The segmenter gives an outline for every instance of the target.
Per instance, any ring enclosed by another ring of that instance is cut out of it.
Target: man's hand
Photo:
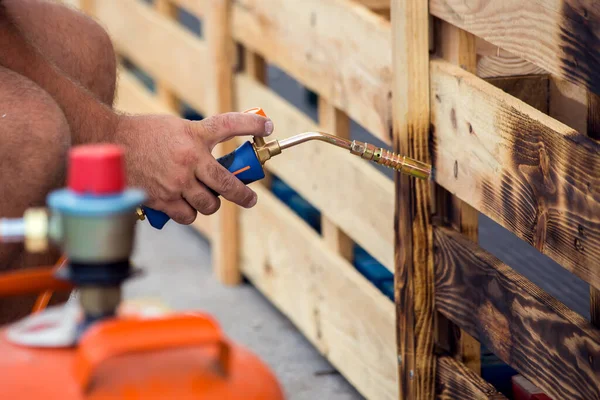
[[[210,152],[218,143],[226,141],[236,136],[250,135],[257,136],[269,136],[274,129],[271,120],[255,114],[237,113],[226,113],[207,118],[201,121],[190,121],[171,116],[121,116],[113,141],[125,147],[129,184],[146,190],[149,198],[148,206],[166,213],[175,221],[182,224],[191,224],[195,219],[198,211],[203,214],[208,215],[215,213],[220,207],[220,200],[207,189],[212,188],[226,199],[246,208],[253,207],[257,201],[256,193],[250,189],[217,162]]]

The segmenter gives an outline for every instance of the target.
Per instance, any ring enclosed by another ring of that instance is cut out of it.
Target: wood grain
[[[308,339],[363,396],[371,399],[398,400],[396,356],[394,350],[394,304],[359,273],[352,265],[328,248],[319,235],[296,215],[264,188],[257,186],[256,190],[260,200],[255,208],[241,211],[241,231],[244,239],[241,250],[243,272],[258,289],[283,312]]]
[[[454,231],[444,228],[434,230],[436,254],[436,306],[440,312],[476,337],[499,357],[554,399],[600,399],[600,332],[578,314],[572,311],[497,259]]]
[[[596,94],[588,92],[587,101],[588,105],[587,120],[587,135],[591,138],[597,141],[600,140],[600,97]],[[590,289],[590,310],[591,322],[596,328],[600,328],[600,291],[592,286]]]
[[[507,398],[500,393],[490,384],[483,380],[480,376],[465,365],[449,356],[442,356],[437,358],[436,395],[436,400],[453,400],[457,399],[464,400],[502,400]]]
[[[168,84],[161,80],[155,83],[157,84],[157,94],[159,99],[164,103],[171,109],[175,110],[179,109],[180,105],[178,100],[174,93],[171,90]],[[176,19],[178,13],[177,7],[169,0],[154,0],[154,6],[158,13],[162,15],[171,20]]]
[[[396,175],[395,244],[395,292],[397,327],[398,357],[401,361],[399,371],[400,398],[405,399],[430,399],[434,397],[435,387],[435,358],[433,352],[435,334],[434,327],[434,282],[431,220],[431,197],[429,183],[404,176]],[[393,93],[393,106],[394,116],[393,125],[394,151],[425,162],[430,162],[429,141],[430,111],[429,88],[429,17],[426,1],[392,1]]]
[[[484,40],[480,37],[476,37],[476,51],[478,56],[477,65],[477,75],[482,78],[487,78],[515,76],[549,74],[544,69],[521,58]]]
[[[210,73],[207,80],[211,81],[215,90],[209,94],[215,96],[215,113],[225,113],[233,110],[233,77],[235,60],[234,56],[234,43],[231,36],[230,25],[231,9],[230,0],[212,0],[206,12],[206,17],[204,23],[205,38],[210,52],[211,63],[208,69]],[[239,215],[239,206],[222,198],[221,208],[215,216],[215,231],[212,238],[213,252],[213,266],[216,277],[223,285],[238,285],[242,279],[239,256],[240,236],[238,219]],[[217,157],[235,151],[237,144],[235,140],[230,140],[217,145],[214,152]]]
[[[161,102],[130,72],[123,67],[119,67],[118,72],[119,77],[116,92],[114,109],[119,112],[130,114],[165,114],[176,115],[175,110],[170,109],[167,105]]]
[[[350,139],[350,118],[322,97],[318,99],[318,115],[319,125],[323,131],[330,133],[343,138]],[[322,215],[322,235],[325,241],[330,247],[333,250],[349,261],[353,261],[353,256],[354,244],[350,237],[325,215]]]
[[[476,39],[472,34],[438,19],[437,32],[439,55],[448,61],[472,73],[477,70]],[[436,212],[437,216],[464,234],[476,243],[478,239],[478,221],[479,213],[468,204],[451,195],[443,187],[435,186],[437,207]],[[479,374],[481,369],[480,354],[480,344],[473,338],[465,332],[460,332],[456,335],[457,328],[442,317],[438,317],[438,337],[445,333],[449,348],[453,351],[453,355],[475,373]]]
[[[184,28],[157,13],[149,6],[135,0],[104,0],[95,3],[96,16],[108,31],[117,50],[155,78],[164,81],[180,98],[205,115],[216,114],[217,102],[215,80],[205,78],[211,75],[210,66],[216,62],[210,56],[208,46]]]
[[[232,27],[235,39],[251,50],[262,55],[270,62],[274,63],[305,86],[326,99],[387,144],[391,144],[391,67],[390,22],[351,0],[310,0],[300,1],[278,0],[238,0],[233,7]]]
[[[392,7],[391,6],[390,0],[353,0],[373,10],[388,10]]]
[[[295,190],[317,208],[331,221],[392,272],[394,267],[394,222],[391,217],[394,212],[394,184],[367,161],[358,158],[341,149],[318,142],[310,142],[285,151],[282,155],[269,160],[265,165],[266,169],[281,177]],[[319,130],[318,126],[308,117],[268,88],[243,74],[238,74],[235,80],[236,110],[242,110],[259,105],[272,117],[275,127],[274,138],[281,139],[306,131]],[[309,164],[310,168],[301,168]]]
[[[564,0],[560,1],[536,0],[529,1],[513,0],[498,1],[458,0],[430,0],[430,13],[474,34],[564,79],[581,84],[596,93],[600,93],[600,4],[592,0]]]
[[[468,73],[443,61],[437,60],[431,62],[432,123],[435,129],[432,142],[437,182],[566,268],[596,287],[600,287],[600,271],[594,268],[600,253],[600,177],[594,171],[600,171],[600,145],[515,98]]]
[[[541,68],[516,56],[479,56],[477,64],[477,75],[482,78],[490,78],[516,76],[520,76],[546,74],[547,72]]]

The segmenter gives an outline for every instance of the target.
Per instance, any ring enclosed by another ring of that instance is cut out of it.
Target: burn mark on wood
[[[594,0],[564,0],[562,11],[563,19],[560,25],[561,51],[561,68],[565,77],[572,81],[585,84],[588,89],[596,93],[600,93],[600,8]]]
[[[541,388],[553,399],[600,399],[600,368],[589,361],[600,357],[600,332],[592,327],[588,322],[462,235],[447,228],[434,228],[436,288],[436,307],[443,315],[477,338],[503,360]]]
[[[436,388],[436,399],[441,400],[461,399],[462,400],[506,400],[506,397],[500,393],[490,384],[464,365],[447,355],[443,355],[437,359]]]
[[[512,108],[497,116],[497,122],[503,131],[510,132],[506,145],[510,145],[509,156],[499,173],[498,180],[486,179],[481,181],[482,193],[481,211],[515,233],[530,244],[596,287],[600,287],[600,271],[593,267],[600,256],[600,193],[590,190],[591,184],[596,186],[600,177],[590,171],[600,171],[600,146],[592,140],[574,132],[562,136],[546,126],[529,118],[516,109]],[[583,229],[586,233],[585,239],[578,234]]]

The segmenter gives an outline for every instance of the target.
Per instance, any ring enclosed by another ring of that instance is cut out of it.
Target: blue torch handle
[[[247,141],[231,153],[217,159],[220,164],[232,173],[246,185],[264,178],[265,176],[262,166],[251,143]],[[171,219],[168,215],[161,211],[155,210],[145,206],[141,206],[151,226],[160,230]],[[211,190],[212,193],[219,196],[217,192]]]

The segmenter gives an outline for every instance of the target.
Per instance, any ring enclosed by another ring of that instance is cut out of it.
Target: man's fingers
[[[193,186],[184,192],[183,196],[188,203],[199,212],[205,215],[212,215],[220,208],[221,200],[218,198],[207,189],[205,185],[200,182],[196,182]]]
[[[168,203],[163,207],[163,211],[174,221],[180,224],[188,225],[194,222],[197,216],[197,211],[187,202],[183,199],[174,201]]]
[[[222,166],[211,156],[206,156],[202,158],[206,160],[197,167],[196,175],[201,182],[221,195],[226,199],[239,205],[246,208],[251,208],[256,204],[257,200],[256,193],[243,184],[239,179]]]
[[[215,115],[198,122],[193,122],[193,124],[202,124],[208,137],[207,138],[213,146],[217,144],[228,140],[236,136],[245,136],[249,135],[262,137],[270,135],[274,129],[273,122],[269,119],[256,114],[233,112]]]

